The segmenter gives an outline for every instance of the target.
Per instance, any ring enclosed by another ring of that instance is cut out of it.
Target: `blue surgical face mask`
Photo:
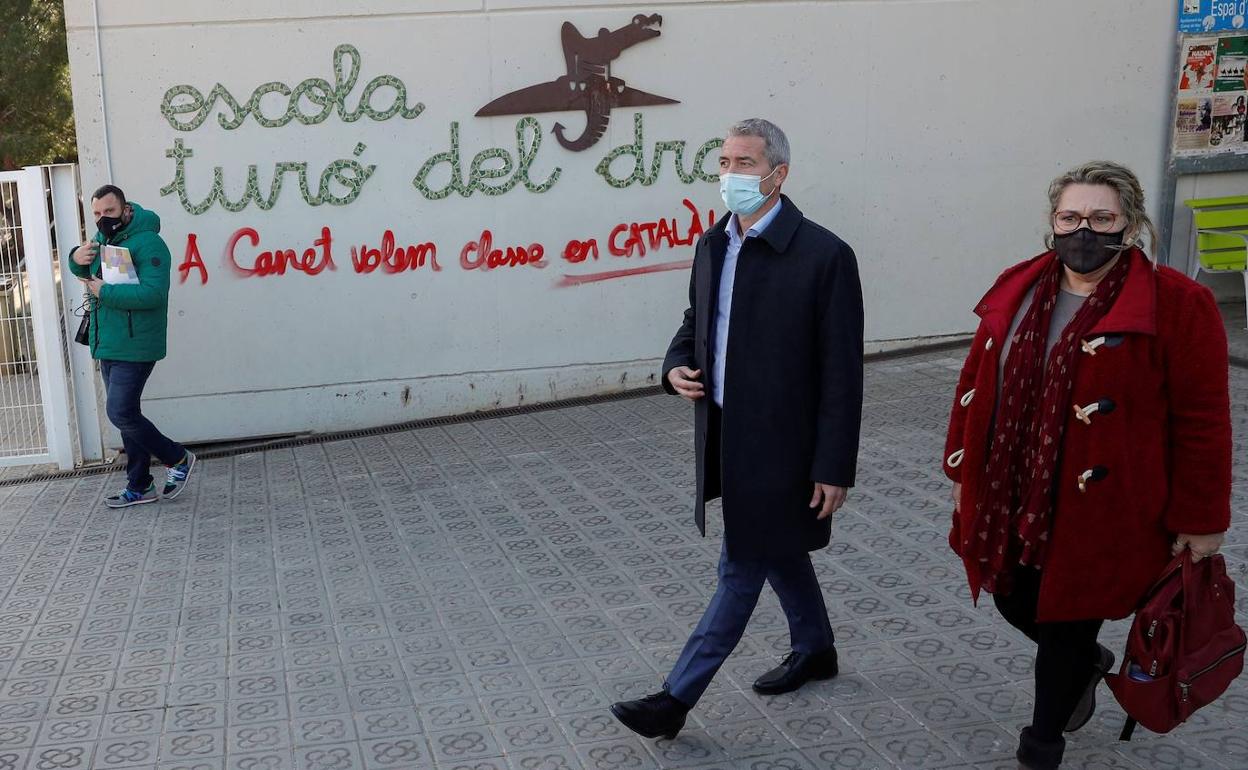
[[[777,168],[765,177],[743,174],[727,173],[720,175],[720,186],[721,196],[728,210],[740,216],[747,216],[757,211],[771,195],[760,192],[760,185],[762,181],[771,177],[776,172]]]

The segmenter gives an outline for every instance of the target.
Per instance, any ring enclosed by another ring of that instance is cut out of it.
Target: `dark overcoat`
[[[720,446],[707,446],[713,341],[719,282],[728,245],[725,216],[696,243],[687,310],[663,362],[663,387],[674,394],[666,375],[675,367],[686,366],[702,371],[707,394],[694,405],[697,473],[695,521],[705,536],[705,502],[722,496],[726,546],[732,558],[758,558],[800,554],[829,544],[831,517],[820,522],[809,506],[814,482],[846,487],[854,485],[862,406],[863,304],[855,253],[839,237],[808,219],[783,195],[781,211],[760,236],[746,239],[738,255],[729,324]]]
[[[1176,535],[1220,533],[1229,527],[1232,459],[1227,337],[1211,291],[1168,267],[1156,267],[1136,248],[1124,257],[1131,261],[1128,276],[1114,304],[1086,336],[1078,353],[1072,396],[1061,441],[1052,529],[1042,573],[1037,620],[1120,619],[1132,613],[1171,557],[1169,548]],[[999,358],[1012,321],[1045,265],[1057,255],[1051,251],[1008,269],[976,307],[980,323],[957,387],[946,445],[944,468],[949,478],[962,484],[960,512],[955,513],[949,544],[960,554],[984,480],[998,385]],[[972,588],[980,581],[980,565],[975,559],[963,559]],[[1095,472],[1080,489],[1079,479],[1087,470]],[[1084,408],[1085,423],[1073,407]]]

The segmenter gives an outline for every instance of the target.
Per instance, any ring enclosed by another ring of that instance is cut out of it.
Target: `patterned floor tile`
[[[722,526],[717,502],[708,511],[708,538],[698,536],[689,518],[694,482],[689,406],[674,398],[649,396],[205,460],[189,493],[152,509],[102,516],[95,509],[120,475],[78,477],[0,487],[0,770],[236,770],[417,768],[443,770],[729,770],[939,767],[1010,768],[1019,729],[1031,719],[1035,646],[1001,620],[989,601],[972,607],[961,566],[946,547],[949,487],[937,460],[961,355],[955,350],[868,363],[858,482],[835,521],[830,547],[811,555],[838,640],[842,674],[781,697],[760,698],[750,684],[789,651],[787,625],[775,594],[766,588],[743,638],[674,741],[639,739],[606,710],[611,702],[657,691],[714,592]],[[1248,678],[1240,678],[1222,698],[1166,737],[1139,732],[1129,745],[1115,741],[1124,715],[1103,687],[1095,719],[1070,738],[1066,766],[1083,768],[1248,768]],[[1236,483],[1233,527],[1224,550],[1248,613],[1248,497]],[[1236,481],[1248,482],[1248,370],[1232,369]],[[1107,623],[1101,641],[1121,650],[1127,623]]]

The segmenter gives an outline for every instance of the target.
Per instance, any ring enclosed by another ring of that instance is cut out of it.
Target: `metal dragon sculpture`
[[[565,127],[560,123],[554,124],[554,134],[561,145],[570,151],[582,151],[594,145],[604,134],[609,124],[611,110],[617,107],[632,107],[680,103],[675,100],[628,87],[623,80],[612,76],[612,62],[630,47],[659,36],[663,17],[656,15],[636,15],[629,24],[614,31],[602,28],[595,37],[587,38],[570,22],[565,22],[560,32],[568,73],[556,80],[521,89],[495,99],[475,113],[479,117],[583,110],[586,115],[586,127],[579,137],[571,140],[565,136]]]

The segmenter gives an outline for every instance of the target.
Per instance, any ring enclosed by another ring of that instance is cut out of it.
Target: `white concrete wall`
[[[675,216],[682,229],[690,219],[681,199],[722,212],[714,183],[682,184],[667,159],[655,185],[612,189],[593,170],[611,148],[632,140],[634,111],[644,115],[646,141],[686,140],[690,154],[734,119],[761,114],[784,126],[795,148],[789,194],[808,215],[842,235],[859,253],[867,305],[867,336],[876,348],[894,340],[955,334],[974,327],[970,308],[1002,268],[1041,250],[1047,182],[1064,168],[1090,158],[1113,158],[1134,167],[1155,199],[1165,143],[1174,41],[1175,4],[1153,0],[826,0],[822,2],[585,3],[512,0],[340,0],[171,3],[160,0],[99,0],[97,31],[92,0],[65,0],[84,188],[111,180],[159,214],[176,264],[195,233],[210,279],[175,285],[171,301],[171,352],[148,388],[148,412],[181,439],[196,440],[356,427],[649,384],[686,302],[687,273],[684,269],[561,288],[559,277],[688,260],[690,248],[662,249],[631,259],[609,256],[604,242],[615,224]],[[615,110],[607,136],[586,152],[567,152],[548,133],[557,119],[579,133],[583,115],[536,114],[545,135],[531,174],[538,181],[559,167],[563,174],[550,192],[426,200],[410,183],[425,159],[448,148],[450,122],[459,121],[464,163],[485,147],[514,148],[517,117],[474,118],[476,110],[498,95],[563,74],[558,28],[567,19],[589,34],[652,11],[664,14],[662,36],[623,53],[614,70],[633,87],[681,100],[679,105]],[[332,51],[344,42],[359,48],[363,69],[351,105],[372,77],[393,73],[427,109],[417,118],[261,128],[251,117],[238,130],[222,130],[213,118],[192,132],[175,131],[160,114],[163,95],[174,85],[191,84],[205,94],[219,81],[241,102],[261,83],[333,77]],[[220,164],[231,198],[241,193],[247,164],[258,164],[266,181],[278,161],[307,161],[314,186],[321,169],[365,143],[360,161],[378,168],[350,206],[308,206],[290,176],[274,209],[191,213],[159,190],[173,179],[175,138],[196,153],[187,163],[190,198],[203,199]],[[328,225],[338,270],[314,276],[235,277],[223,262],[226,240],[244,225],[258,230],[264,247],[306,248]],[[377,243],[388,227],[402,243],[436,242],[442,272],[358,275],[351,270],[350,246]],[[488,226],[502,245],[543,243],[549,267],[466,272],[459,265],[460,248]],[[568,265],[558,256],[568,239],[596,237],[604,248],[597,264]]]

